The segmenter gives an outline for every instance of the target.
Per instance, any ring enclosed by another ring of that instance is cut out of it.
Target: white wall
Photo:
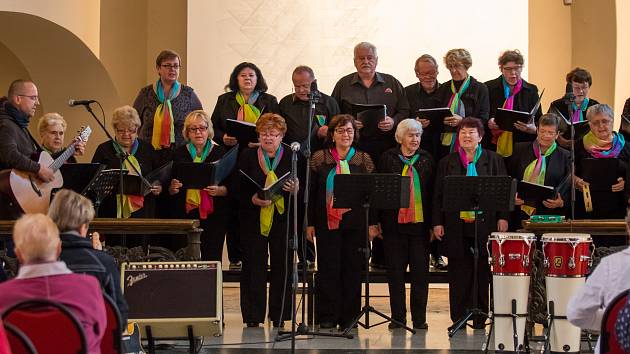
[[[309,65],[315,70],[320,89],[329,94],[340,77],[355,70],[353,66],[353,46],[360,41],[370,41],[378,47],[379,61],[378,71],[394,74],[404,85],[416,82],[412,66],[416,58],[425,52],[433,55],[440,63],[440,81],[451,79],[441,59],[449,48],[467,47],[473,58],[473,67],[468,71],[482,82],[498,76],[497,57],[505,49],[519,49],[527,59],[528,51],[528,1],[508,1],[499,0],[469,1],[402,0],[398,1],[376,0],[367,1],[351,0],[322,0],[318,1],[296,0],[246,0],[237,2],[216,0],[188,0],[188,63],[188,82],[196,91],[207,110],[212,110],[234,66],[243,61],[252,61],[260,67],[269,85],[269,92],[280,98],[292,91],[290,76],[294,67],[301,64]],[[527,66],[522,76],[527,78]]]
[[[100,14],[100,0],[0,0],[0,10],[25,13],[41,17],[64,27],[78,37],[88,46],[95,56],[99,57]],[[19,31],[19,27],[14,30]]]

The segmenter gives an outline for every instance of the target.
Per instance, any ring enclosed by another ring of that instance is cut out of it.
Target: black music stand
[[[369,262],[370,254],[369,223],[369,214],[370,208],[381,209],[396,209],[409,207],[409,199],[410,187],[409,178],[396,174],[343,174],[334,176],[333,208],[364,208],[365,248],[359,251],[364,251],[365,263],[364,279],[365,293],[365,303],[360,312],[345,330],[344,334],[349,336],[352,329],[357,324],[367,329],[389,322],[392,322],[414,334],[415,330],[373,308],[370,304]],[[370,326],[369,313],[374,313],[386,320]],[[360,319],[365,314],[365,323],[361,323]]]
[[[80,194],[83,194],[98,175],[105,168],[105,164],[95,163],[66,163],[59,168],[63,177],[63,188],[72,190]]]
[[[84,190],[83,195],[92,197],[94,203],[95,215],[98,216],[99,207],[104,199],[111,194],[118,188],[118,184],[120,180],[120,169],[109,169],[107,170],[102,170],[90,183]],[[126,174],[127,170],[123,170],[124,174]]]
[[[445,180],[443,200],[443,211],[456,212],[463,211],[486,212],[509,211],[513,210],[516,190],[516,181],[508,176],[446,176]],[[476,215],[474,225],[473,270],[473,300],[472,309],[449,328],[448,333],[449,339],[474,316],[489,316],[478,307],[478,269],[479,255],[478,232],[478,222],[480,215]]]

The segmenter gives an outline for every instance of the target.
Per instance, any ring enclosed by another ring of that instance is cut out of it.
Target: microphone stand
[[[294,232],[295,232],[293,245],[294,257],[293,261],[292,310],[292,327],[291,332],[279,331],[277,341],[287,340],[290,335],[291,341],[291,353],[295,353],[295,340],[298,335],[311,336],[319,336],[345,338],[352,339],[353,335],[344,333],[340,334],[311,331],[306,320],[305,307],[305,302],[302,301],[301,309],[302,323],[296,326],[297,321],[295,308],[297,295],[298,283],[297,254],[297,192],[294,197],[295,202],[294,213]],[[303,153],[306,159],[305,181],[303,186],[304,190],[304,215],[302,229],[302,236],[300,239],[302,246],[302,254],[304,263],[302,269],[302,281],[306,282],[308,274],[306,254],[306,231],[308,224],[308,216],[310,192],[309,188],[310,182],[311,139],[313,135],[313,122],[315,111],[315,107],[319,100],[320,94],[316,88],[316,83],[314,82],[308,95],[309,100],[308,127],[308,136]],[[302,299],[306,299],[306,289],[303,285],[301,295]],[[294,158],[297,154],[294,151]]]
[[[570,147],[571,183],[571,201],[570,199],[571,207],[571,214],[570,231],[573,232],[573,220],[575,220],[575,211],[576,191],[575,168],[575,129],[573,119],[574,110],[573,109],[573,104],[576,97],[571,93],[567,93],[566,98],[568,109],[568,113],[570,121],[570,134],[571,138]]]

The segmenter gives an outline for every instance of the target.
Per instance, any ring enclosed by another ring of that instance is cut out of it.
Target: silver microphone
[[[88,105],[92,103],[96,102],[96,100],[79,100],[69,99],[68,104],[71,108],[72,107],[80,105]]]
[[[293,151],[299,151],[301,146],[300,143],[296,142],[292,142],[290,145],[290,149]]]

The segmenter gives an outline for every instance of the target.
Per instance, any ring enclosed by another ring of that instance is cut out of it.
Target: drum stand
[[[494,317],[509,317],[512,319],[513,339],[513,352],[518,354],[522,352],[529,353],[529,349],[527,343],[527,333],[525,333],[524,341],[522,346],[519,346],[518,342],[519,342],[517,327],[517,323],[516,321],[518,317],[527,317],[527,314],[518,314],[516,308],[517,306],[516,299],[511,299],[511,313],[507,314],[495,314],[491,311],[488,316],[490,320],[490,329],[486,339],[484,350],[484,354],[488,352],[490,339],[494,328]],[[498,349],[503,350],[503,347]]]
[[[505,176],[446,176],[445,181],[443,206],[445,211],[458,212],[464,210],[474,211],[475,215],[473,258],[473,298],[472,309],[448,329],[449,338],[453,337],[474,316],[489,316],[478,307],[478,272],[479,254],[478,221],[480,211],[491,212],[512,210],[514,205],[514,199],[516,188],[516,182],[512,178]]]

